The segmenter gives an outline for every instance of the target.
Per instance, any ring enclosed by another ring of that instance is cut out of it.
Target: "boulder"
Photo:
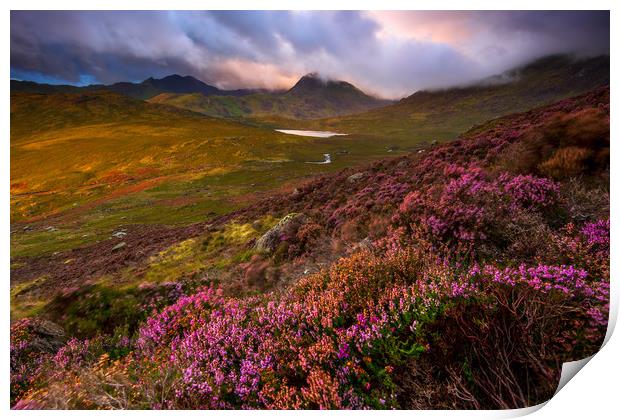
[[[347,178],[347,182],[352,183],[354,183],[361,179],[363,179],[366,175],[366,173],[364,172],[360,172],[352,175]]]
[[[64,330],[58,325],[50,321],[41,319],[33,319],[28,323],[27,330],[27,343],[24,347],[43,353],[55,353],[66,343],[66,338]]]
[[[372,241],[368,236],[361,241],[355,244],[352,248],[352,252],[371,251],[375,248]]]
[[[122,238],[127,235],[127,232],[123,230],[119,230],[119,231],[113,233],[112,236],[116,238]]]
[[[120,242],[113,247],[111,251],[113,252],[123,248],[126,246],[126,242]]]
[[[261,253],[272,253],[283,240],[286,234],[295,234],[302,225],[306,223],[306,216],[300,213],[291,213],[283,218],[274,226],[270,229],[257,240],[254,246],[255,250]]]

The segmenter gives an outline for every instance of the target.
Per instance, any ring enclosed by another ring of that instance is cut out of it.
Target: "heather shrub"
[[[106,374],[105,378],[100,375],[100,371],[105,364],[113,365],[118,368],[123,358],[129,355],[131,343],[126,331],[118,330],[112,335],[100,335],[90,339],[80,340],[73,337],[65,343],[59,335],[50,340],[50,331],[59,327],[48,326],[48,322],[35,319],[26,319],[12,325],[12,334],[15,341],[20,346],[11,353],[12,389],[18,392],[21,399],[12,408],[21,409],[29,409],[54,408],[58,409],[77,408],[87,409],[98,408],[122,408],[121,406],[103,403],[103,399],[110,396],[114,391],[115,384],[110,382],[110,375]],[[93,378],[99,378],[98,382],[93,382]],[[25,330],[31,331],[24,335]]]
[[[51,315],[53,320],[63,326],[70,335],[82,338],[92,337],[100,333],[111,334],[118,328],[125,328],[132,331],[153,311],[164,307],[174,302],[180,297],[197,288],[195,283],[164,282],[157,284],[146,283],[137,285],[117,286],[113,287],[104,283],[85,286],[75,290],[68,290],[55,296],[53,300],[46,307],[45,311]]]
[[[610,211],[609,190],[609,186],[599,183],[590,186],[579,179],[572,179],[562,183],[561,194],[561,201],[566,209],[566,213],[570,221],[574,223],[580,223],[609,218]]]
[[[248,263],[242,264],[241,267],[243,271],[243,285],[251,290],[264,290],[276,284],[281,276],[278,268],[273,266],[269,259],[259,255],[253,255]],[[288,254],[289,248],[289,244],[285,242],[278,246],[274,254],[274,259],[284,259]]]
[[[568,264],[574,264],[583,267],[588,267],[591,275],[603,281],[608,281],[609,277],[609,260],[610,256],[609,249],[609,219],[605,219],[594,222],[587,223],[579,227],[572,223],[567,224],[564,228],[554,233],[550,238],[549,250],[547,254],[542,255],[538,258],[542,260],[545,259]]]
[[[492,266],[470,269],[470,280],[479,291],[473,299],[462,300],[451,306],[429,327],[429,350],[419,359],[408,363],[408,370],[399,371],[398,385],[403,389],[401,400],[411,404],[441,400],[440,406],[447,408],[461,407],[479,409],[484,407],[502,409],[535,405],[547,400],[553,395],[559,378],[562,362],[580,359],[597,351],[605,335],[607,314],[608,284],[593,277],[586,272],[569,266],[542,266],[499,269]],[[431,378],[413,370],[420,366],[427,369],[432,366],[434,371]],[[410,396],[411,391],[416,391],[416,396]]]
[[[307,222],[294,229],[290,229],[281,236],[282,241],[274,253],[274,261],[281,261],[292,260],[298,257],[303,256],[307,258],[312,258],[320,249],[319,245],[321,237],[325,235],[325,229],[320,225],[313,222]]]
[[[496,165],[501,170],[507,171],[514,174],[536,174],[541,163],[548,154],[552,153],[550,146],[542,147],[530,140],[515,142],[507,146],[505,151],[498,157]]]
[[[144,381],[138,384],[138,390],[129,392],[123,385],[110,395],[125,401],[131,393],[136,400],[129,403],[139,406],[150,391],[141,387],[162,388],[164,379],[170,387],[162,407],[181,407],[224,408],[233,406],[279,408],[338,408],[389,407],[395,403],[391,375],[395,365],[424,351],[414,332],[441,310],[439,298],[442,290],[451,296],[464,292],[447,278],[415,282],[414,273],[419,264],[415,255],[395,253],[387,258],[359,255],[343,261],[327,273],[310,277],[290,293],[242,300],[222,297],[217,291],[207,290],[179,302],[148,321],[136,342],[139,363],[124,367],[124,371],[137,373]],[[172,367],[172,377],[154,377],[151,367],[164,365]],[[389,274],[398,269],[397,279],[389,280]],[[79,376],[92,378],[94,374],[81,372]],[[72,378],[75,368],[66,373]]]
[[[472,168],[451,168],[453,176],[444,184],[433,184],[427,189],[416,190],[407,195],[401,204],[395,220],[397,226],[404,226],[410,231],[421,231],[430,240],[438,246],[461,247],[470,252],[481,250],[481,246],[506,248],[506,225],[514,221],[515,215],[526,212],[545,212],[557,204],[558,186],[547,179],[526,175],[512,176],[504,173],[495,179],[481,168]]]
[[[570,146],[577,146],[592,149],[597,149],[609,146],[609,115],[608,111],[598,107],[589,107],[571,112],[559,114],[544,124],[537,132],[545,142],[563,147]]]
[[[113,359],[94,343],[87,340],[83,342],[68,343],[70,350],[62,349],[62,365],[56,365],[56,358],[46,361],[40,370],[41,374],[46,380],[46,385],[30,393],[11,408],[16,409],[118,409],[137,408],[129,403],[136,394],[131,390],[136,387],[132,383],[125,364],[119,359]]]
[[[10,394],[11,404],[23,396],[34,383],[36,374],[44,360],[51,357],[64,344],[65,338],[64,331],[56,325],[47,321],[33,318],[25,318],[12,324],[10,330]]]
[[[527,266],[500,268],[493,265],[471,266],[442,261],[425,251],[395,249],[379,256],[363,252],[340,261],[328,271],[307,277],[285,293],[240,299],[226,297],[211,288],[182,299],[150,319],[141,329],[134,348],[135,356],[123,370],[141,377],[129,406],[143,404],[149,389],[168,389],[158,408],[380,408],[399,407],[398,392],[408,391],[404,367],[411,367],[414,360],[431,360],[452,384],[447,395],[456,407],[506,407],[532,405],[549,397],[561,362],[582,357],[595,351],[605,333],[609,283],[573,266]],[[74,364],[58,363],[70,377],[85,368],[84,343],[71,343],[56,356]],[[586,227],[583,240],[595,247],[604,247],[605,226],[596,225]],[[171,376],[155,376],[153,366],[168,366]],[[90,358],[91,368],[79,375],[92,376],[98,362]],[[127,398],[126,385],[116,390]]]

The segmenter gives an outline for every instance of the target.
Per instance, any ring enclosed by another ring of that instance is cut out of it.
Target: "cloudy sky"
[[[137,81],[172,74],[191,75],[224,89],[246,87],[288,88],[303,74],[316,70],[327,77],[350,81],[366,91],[387,97],[399,97],[420,89],[463,83],[492,75],[541,56],[553,53],[573,53],[581,55],[609,54],[609,12],[565,11],[421,11],[399,12],[375,11],[368,12],[256,11],[79,11],[12,12],[11,17],[11,78],[43,82],[79,84]]]

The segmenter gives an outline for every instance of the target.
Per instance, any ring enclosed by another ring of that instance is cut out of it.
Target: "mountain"
[[[468,105],[468,102],[477,102],[476,107],[480,109],[495,107],[498,113],[503,114],[512,109],[517,101],[518,105],[527,109],[531,108],[530,103],[539,101],[552,102],[559,96],[571,96],[609,83],[609,56],[578,60],[566,55],[556,55],[542,58],[526,65],[482,80],[467,86],[435,90],[419,91],[400,101],[398,105],[413,108],[424,108],[444,112],[453,112]]]
[[[206,96],[194,93],[185,95],[166,93],[151,98],[150,102],[167,104],[217,117],[234,118],[276,115],[283,117],[298,119],[308,119],[342,115],[360,112],[390,104],[391,101],[379,99],[366,94],[351,84],[343,81],[325,80],[315,73],[311,73],[302,77],[292,88],[284,92],[261,92],[237,97],[217,95]]]
[[[206,95],[221,94],[222,91],[215,87],[207,84],[191,76],[182,76],[174,74],[160,79],[149,78],[141,84],[150,85],[165,92],[178,93],[200,93]]]
[[[447,140],[481,122],[511,113],[523,111],[609,84],[609,56],[578,59],[567,55],[556,55],[542,58],[526,65],[469,85],[442,89],[418,91],[394,104],[362,113],[307,122],[288,121],[277,118],[261,120],[265,124],[276,126],[288,125],[292,128],[321,129],[346,133],[368,134],[392,138],[416,138],[420,140]]]
[[[133,98],[145,100],[163,93],[174,93],[178,94],[197,93],[204,95],[242,95],[252,93],[252,90],[243,89],[227,91],[218,89],[217,87],[209,85],[191,76],[182,76],[175,74],[159,79],[149,78],[140,83],[126,82],[120,82],[109,85],[103,85],[99,84],[80,87],[69,85],[59,85],[39,84],[34,82],[26,81],[11,80],[11,92],[50,93],[70,93],[89,92],[106,90],[125,95]]]
[[[76,93],[88,90],[89,88],[70,85],[57,85],[38,83],[30,81],[26,81],[11,79],[10,82],[10,89],[11,93],[23,92],[24,93],[38,93],[42,94],[55,93]]]
[[[322,78],[318,73],[314,72],[301,77],[299,81],[290,89],[286,93],[286,95],[295,96],[327,95],[336,97],[349,96],[353,97],[359,100],[375,99],[365,94],[353,85],[347,82]]]
[[[321,78],[317,73],[311,73],[304,76],[290,89],[282,96],[292,98],[299,98],[305,101],[314,102],[318,104],[323,103],[328,103],[335,106],[347,109],[347,112],[359,108],[374,108],[380,105],[385,105],[391,103],[391,101],[381,100],[366,94],[353,85],[345,81],[340,81]]]

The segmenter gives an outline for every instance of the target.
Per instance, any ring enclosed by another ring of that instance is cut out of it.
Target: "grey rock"
[[[353,246],[353,251],[357,252],[362,251],[372,251],[374,247],[374,246],[371,239],[367,237]]]
[[[66,341],[65,331],[58,325],[50,321],[44,320],[38,320],[29,326],[32,335],[32,339],[28,344],[29,347],[44,352],[54,353],[64,345]]]
[[[364,172],[361,172],[353,174],[347,178],[347,182],[352,183],[354,183],[361,179],[363,179],[366,175],[366,173]]]
[[[306,223],[306,216],[300,213],[291,213],[283,218],[256,241],[254,248],[257,251],[263,253],[272,253],[282,241],[282,236],[286,233],[295,234],[302,225]]]
[[[112,251],[116,251],[123,248],[127,245],[126,242],[120,242],[112,248]]]

